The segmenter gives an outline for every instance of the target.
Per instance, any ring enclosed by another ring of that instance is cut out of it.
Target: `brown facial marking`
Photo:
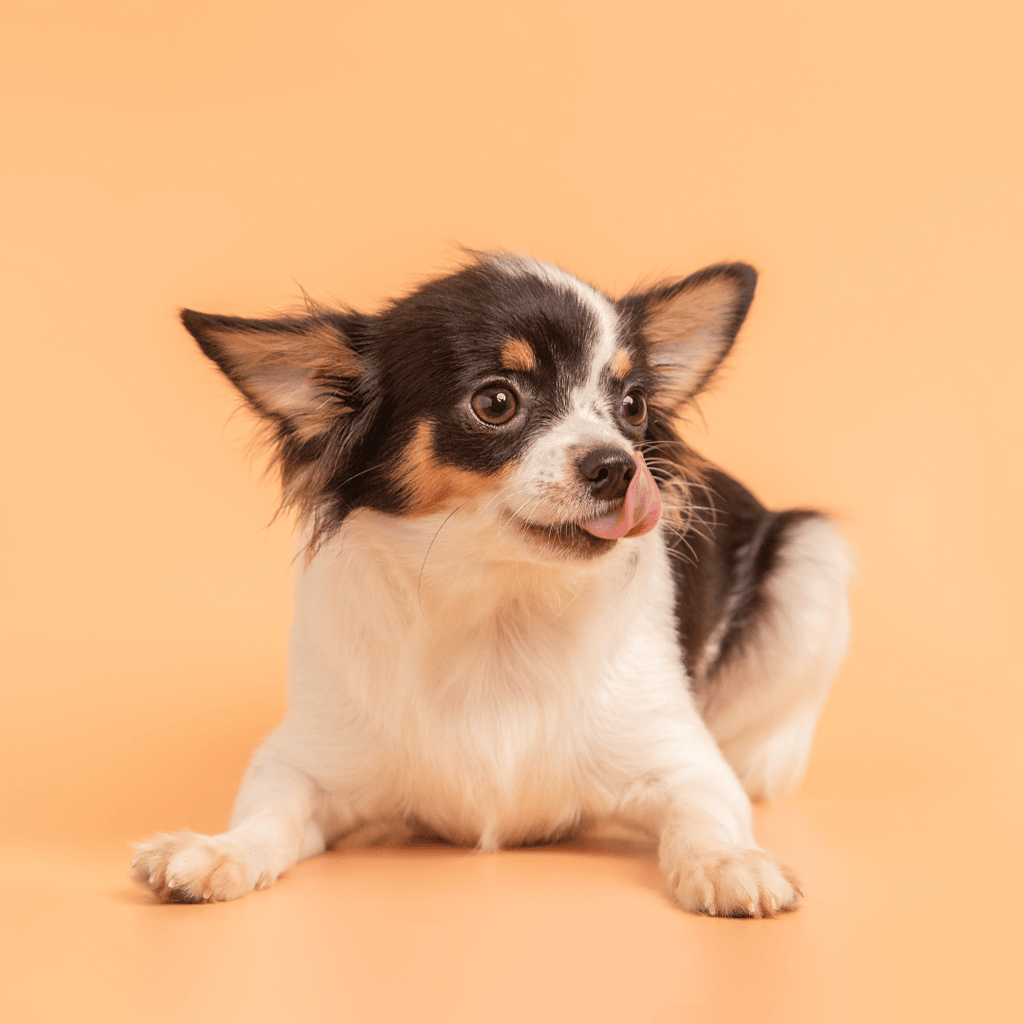
[[[408,497],[412,514],[423,515],[438,511],[453,502],[481,496],[494,490],[499,481],[493,476],[481,474],[440,463],[435,454],[433,440],[434,423],[423,419],[416,426],[412,440],[401,457],[398,472],[399,484]]]
[[[537,359],[535,351],[525,340],[517,338],[510,338],[503,344],[500,355],[502,369],[516,370],[523,372],[533,372],[537,367]]]
[[[632,367],[632,355],[624,348],[618,348],[612,360],[611,369],[613,374],[617,379],[622,380],[627,376]]]

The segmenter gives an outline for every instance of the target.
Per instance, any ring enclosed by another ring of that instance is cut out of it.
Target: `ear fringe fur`
[[[264,428],[256,439],[272,451],[272,462],[280,471],[282,500],[277,514],[293,508],[308,525],[307,555],[312,556],[337,525],[329,485],[344,473],[366,422],[372,421],[375,389],[366,383],[373,371],[346,337],[345,320],[355,320],[358,315],[338,313],[306,297],[306,315],[259,320],[207,315],[182,309],[180,319],[204,352],[231,381],[261,419]]]

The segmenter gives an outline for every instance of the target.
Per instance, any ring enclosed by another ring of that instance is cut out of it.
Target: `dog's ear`
[[[182,309],[181,320],[206,355],[215,362],[259,414],[276,422],[281,433],[301,442],[311,442],[354,411],[354,395],[366,370],[365,362],[356,354],[347,335],[345,316],[326,313],[302,317],[262,320],[210,315]]]
[[[619,304],[627,318],[642,335],[646,344],[648,360],[658,376],[657,399],[668,414],[675,414],[705,387],[729,351],[744,320],[753,297],[757,275],[753,268],[742,262],[707,267],[681,281],[660,286],[646,292],[626,296]]]

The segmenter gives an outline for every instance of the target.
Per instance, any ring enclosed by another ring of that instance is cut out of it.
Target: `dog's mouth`
[[[641,454],[634,452],[637,469],[623,498],[602,514],[554,524],[541,524],[513,517],[525,535],[565,557],[591,558],[609,550],[617,540],[641,536],[653,530],[659,521],[662,508],[658,488]]]
[[[637,468],[621,501],[616,502],[603,514],[562,523],[545,524],[516,519],[527,536],[543,541],[546,546],[578,554],[595,555],[607,550],[614,542],[633,537],[642,537],[653,529],[662,515],[662,497],[642,455],[634,451],[633,458]]]
[[[581,523],[569,522],[553,524],[539,524],[513,516],[512,521],[525,536],[548,552],[564,558],[576,558],[589,559],[608,552],[616,543],[613,539],[601,538],[591,533]]]
[[[522,518],[509,512],[508,519],[518,527],[522,534],[546,550],[562,557],[592,558],[610,550],[617,540],[641,536],[652,531],[659,521],[662,509],[658,488],[641,454],[636,451],[633,456],[637,469],[624,496],[616,501],[603,503],[589,515],[581,509],[574,518],[550,523],[544,523]]]

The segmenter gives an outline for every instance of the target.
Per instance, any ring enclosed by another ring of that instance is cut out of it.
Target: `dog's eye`
[[[647,415],[647,405],[645,396],[640,390],[634,389],[627,393],[622,402],[621,413],[626,422],[634,426],[641,426]]]
[[[471,406],[476,416],[484,422],[493,425],[500,425],[506,423],[515,415],[518,405],[516,395],[509,387],[502,385],[491,385],[477,392],[472,399]]]

